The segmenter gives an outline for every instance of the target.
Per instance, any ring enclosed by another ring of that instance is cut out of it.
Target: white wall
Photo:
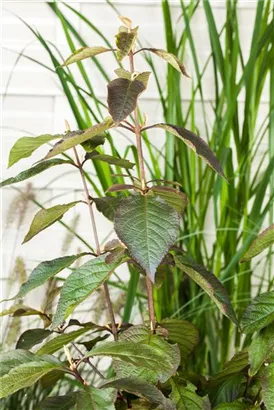
[[[38,135],[44,133],[62,133],[64,129],[64,118],[69,120],[73,129],[76,125],[55,75],[36,64],[22,57],[17,62],[18,52],[23,51],[29,56],[50,65],[48,57],[30,31],[14,14],[19,16],[30,25],[37,28],[44,36],[58,47],[65,57],[70,54],[62,29],[54,14],[44,1],[3,1],[2,31],[3,39],[3,76],[1,86],[1,93],[7,91],[3,103],[3,122],[1,160],[2,178],[12,176],[29,166],[42,157],[48,148],[42,148],[31,158],[21,161],[10,170],[6,170],[9,150],[19,137],[25,135]],[[30,204],[23,224],[17,233],[15,217],[7,224],[7,217],[11,203],[18,194],[13,189],[9,188],[2,191],[3,253],[3,277],[8,277],[14,255],[20,255],[24,257],[29,270],[39,261],[53,258],[60,255],[60,249],[65,233],[64,229],[58,223],[43,232],[34,240],[22,246],[20,245],[37,207]],[[146,44],[145,38],[149,38],[147,42],[159,48],[165,48],[165,41],[160,1],[128,1],[115,2],[122,15],[129,16],[135,24],[140,26],[141,41]],[[82,198],[79,176],[74,173],[52,182],[50,189],[44,189],[48,182],[53,178],[48,171],[33,180],[33,186],[40,202],[50,204],[56,203],[50,198],[64,194],[60,199],[65,202],[75,198]],[[84,1],[69,3],[80,11],[103,31],[108,39],[112,38],[116,33],[119,22],[114,12],[105,1]],[[244,56],[249,53],[251,35],[254,19],[254,12],[257,1],[240,1],[239,17],[241,34],[244,44]],[[206,60],[210,47],[203,11],[200,7],[194,19],[194,38],[201,63]],[[157,92],[152,80],[151,88],[142,98],[143,109],[154,120],[161,120],[160,104],[156,102]],[[69,212],[65,219],[69,224],[76,212],[81,212],[80,230],[85,239],[92,242],[92,235],[84,206]],[[103,44],[95,35],[90,38],[90,31],[71,13],[67,14],[90,45]],[[85,62],[95,84],[95,90],[100,97],[105,98],[106,92],[105,85],[90,62]],[[209,69],[204,80],[207,104],[211,102],[214,97],[212,85],[213,81],[213,73]],[[225,17],[225,1],[211,1],[220,28]],[[99,235],[102,240],[112,227],[99,215]],[[262,118],[267,111],[268,93],[266,88],[262,98],[260,114]],[[186,79],[184,83],[184,99],[188,100],[192,82]],[[163,62],[154,60],[159,69],[160,77],[164,81],[165,70]],[[179,2],[173,1],[174,22],[180,15]],[[103,56],[99,58],[112,68],[107,71],[112,72],[113,62],[110,56]],[[40,289],[32,296],[32,300],[39,305]],[[139,57],[137,61],[140,70],[145,67],[143,59]],[[186,64],[191,74],[193,70],[191,61],[186,57]],[[71,251],[76,251],[80,244],[75,239]],[[55,176],[66,171],[53,170]],[[125,143],[120,137],[121,148]],[[77,68],[72,68],[77,74]],[[241,96],[242,102],[245,96]],[[20,184],[20,188],[26,185]]]

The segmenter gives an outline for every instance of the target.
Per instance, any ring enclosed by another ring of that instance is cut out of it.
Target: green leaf
[[[68,267],[78,259],[89,254],[84,252],[85,253],[81,253],[74,255],[66,256],[47,261],[43,261],[36,267],[34,269],[31,273],[27,281],[21,285],[19,292],[13,297],[9,299],[4,300],[12,300],[25,297],[24,296],[32,290],[46,283],[46,281],[54,276],[64,269]]]
[[[113,126],[113,122],[111,118],[107,117],[103,122],[95,125],[88,129],[83,132],[71,132],[67,134],[64,138],[57,142],[54,146],[48,153],[44,159],[48,159],[60,154],[66,151],[71,148],[75,147],[76,145],[81,144],[98,135],[101,134]]]
[[[245,333],[252,333],[261,329],[265,327],[269,324],[274,320],[274,292],[270,291],[262,294],[254,298],[248,306],[243,315],[240,323],[242,332]]]
[[[255,238],[250,247],[241,260],[241,262],[245,262],[248,261],[259,254],[268,247],[274,244],[274,224],[273,224],[265,230],[259,235]]]
[[[106,383],[103,387],[108,387],[110,386],[120,390],[126,391],[137,396],[145,399],[151,403],[161,405],[163,409],[168,410],[176,410],[176,406],[172,404],[170,400],[165,397],[161,391],[154,386],[150,384],[146,381],[136,378],[132,377],[122,378],[116,379]]]
[[[41,173],[46,170],[54,166],[64,164],[72,164],[72,162],[68,160],[58,159],[54,159],[47,161],[42,162],[44,163],[39,163],[28,169],[18,174],[17,176],[9,178],[5,180],[0,183],[0,187],[4,187],[5,186],[10,185],[21,182],[34,176]]]
[[[176,266],[181,269],[193,280],[205,291],[216,304],[222,313],[230,319],[233,323],[238,324],[236,316],[232,306],[227,292],[225,288],[215,275],[209,271],[207,271],[205,267],[196,264],[189,260],[185,256],[181,255],[179,256],[175,256],[174,259]]]
[[[243,388],[245,388],[247,379],[246,376],[241,373],[239,374],[235,374],[229,377],[218,386],[213,386],[213,388],[209,390],[209,393],[212,405],[216,406],[221,403],[232,402],[238,398]]]
[[[121,200],[121,198],[117,197],[104,197],[100,198],[94,198],[92,199],[95,204],[98,211],[102,213],[105,217],[111,221],[115,220],[114,219],[116,210]]]
[[[85,59],[90,58],[103,53],[107,52],[112,51],[112,49],[99,46],[95,47],[83,47],[77,50],[72,54],[68,57],[62,65],[62,67],[67,66],[71,64]]]
[[[89,327],[84,327],[69,333],[64,333],[60,335],[59,335],[47,342],[41,347],[37,350],[36,354],[40,356],[40,355],[47,354],[52,354],[59,350],[59,349],[63,348],[63,346],[68,344],[76,339],[80,336],[89,331],[96,328],[96,325],[92,326],[92,325]]]
[[[92,356],[108,356],[114,359],[120,360],[138,367],[145,368],[154,371],[158,373],[168,372],[174,369],[174,364],[169,362],[170,355],[165,353],[162,348],[160,349],[153,346],[148,345],[140,343],[135,343],[131,341],[120,341],[116,342],[106,342],[92,349],[89,353],[87,357]]]
[[[174,125],[161,123],[159,124],[155,124],[149,128],[161,128],[183,140],[187,145],[203,159],[221,176],[226,180],[224,173],[220,164],[215,155],[211,150],[203,139],[192,132],[184,128],[179,127]]]
[[[146,89],[145,85],[141,81],[135,80],[130,81],[130,80],[123,78],[116,78],[108,84],[108,99],[107,97],[109,113],[112,117],[114,122],[116,126],[128,116],[136,107],[137,103],[137,99],[141,93]]]
[[[159,196],[163,199],[172,207],[179,213],[182,214],[184,211],[188,203],[188,200],[186,194],[179,191],[173,188],[168,187],[164,186],[154,186],[149,189],[154,193]]]
[[[129,30],[129,29],[123,26],[122,25],[119,29],[119,33],[115,36],[116,38],[116,45],[118,49],[116,53],[117,59],[118,61],[122,61],[124,57],[126,57],[129,53],[133,47],[137,36],[138,27]]]
[[[245,403],[240,399],[233,402],[231,402],[223,403],[214,408],[214,410],[249,410],[258,408],[247,403]]]
[[[56,139],[62,138],[63,136],[62,134],[52,135],[48,134],[44,134],[36,137],[23,137],[16,141],[11,150],[9,156],[9,162],[8,167],[10,167],[22,159],[31,156],[34,151],[44,144]]]
[[[263,400],[264,403],[267,409],[268,410],[273,410],[274,406],[274,364],[273,362],[266,366],[265,366],[261,375],[262,396]]]
[[[64,396],[58,396],[48,397],[40,403],[39,404],[37,410],[71,410],[76,403],[76,398],[74,393]]]
[[[85,346],[86,350],[90,351],[97,343],[103,341],[109,337],[110,335],[111,334],[106,334],[102,336],[98,336],[90,340],[82,342],[78,342],[76,343]]]
[[[167,338],[169,342],[173,343],[177,343],[180,349],[181,358],[181,362],[185,362],[190,354],[191,354],[199,341],[199,333],[195,326],[189,322],[184,320],[176,319],[165,319],[160,322],[160,326],[168,331]]]
[[[210,387],[214,387],[218,386],[224,382],[230,377],[236,375],[238,375],[247,369],[248,365],[248,352],[246,351],[240,351],[233,356],[231,360],[226,363],[223,370],[215,375],[211,378],[209,380],[209,385]]]
[[[115,410],[114,402],[116,394],[116,391],[112,388],[102,388],[100,389],[92,387],[86,387],[84,391],[76,393],[76,405],[77,403],[76,410]]]
[[[265,361],[268,361],[269,357],[274,350],[274,322],[268,326],[260,331],[256,338],[252,340],[251,344],[249,347],[249,358],[250,368],[249,373],[252,378],[259,370]]]
[[[30,349],[37,344],[41,343],[47,337],[53,333],[51,331],[46,329],[35,328],[26,331],[23,333],[21,335],[17,342],[16,347],[16,349],[21,349],[28,350]]]
[[[183,63],[173,54],[166,51],[167,50],[152,48],[143,48],[142,50],[151,52],[163,59],[168,63],[171,64],[174,68],[185,76],[189,78],[191,77],[187,74],[187,73],[186,69]]]
[[[211,410],[211,406],[209,400],[207,396],[203,397],[197,395],[196,390],[198,388],[189,382],[186,383],[182,381],[180,382],[177,380],[172,378],[171,381],[172,391],[170,395],[170,398],[175,405],[177,410]]]
[[[89,261],[75,270],[66,280],[61,291],[60,297],[57,308],[56,314],[55,314],[52,326],[55,328],[62,324],[62,323],[71,313],[75,308],[104,283],[113,272],[124,260],[122,260],[114,264],[106,264],[105,259],[107,255],[102,255]]]
[[[46,374],[57,369],[66,371],[64,365],[56,358],[48,355],[39,357],[27,351],[21,350],[17,350],[2,354],[0,360],[1,367],[0,390],[0,399],[14,393],[22,388],[29,387]]]
[[[179,229],[180,221],[179,214],[164,201],[160,198],[146,195],[134,195],[121,201],[115,213],[114,225],[116,233],[122,242],[126,244],[132,257],[137,261],[149,276],[154,283],[155,273],[157,268],[166,254],[177,238]]]
[[[144,72],[138,73],[140,72],[134,72],[132,73],[122,68],[119,68],[113,71],[117,74],[117,75],[119,78],[123,78],[127,79],[131,81],[135,79],[143,83],[146,88],[148,83],[149,77],[151,73],[152,72]]]
[[[173,374],[175,374],[180,363],[180,353],[177,345],[172,345],[166,342],[163,337],[151,333],[150,329],[143,325],[135,325],[123,332],[120,336],[120,340],[148,345],[152,347],[156,350],[169,362],[170,366],[169,370],[162,369],[162,372],[156,372],[151,370],[143,369],[138,366],[138,369],[128,364],[129,367],[127,372],[122,364],[122,367],[116,364],[117,373],[119,377],[129,377],[134,376],[140,378],[145,379],[151,383],[155,383],[160,380],[163,383],[167,381]]]
[[[89,153],[93,151],[99,146],[104,144],[105,142],[105,135],[101,134],[98,134],[91,138],[81,144],[85,151]]]
[[[28,316],[40,316],[44,323],[45,328],[46,327],[50,325],[51,321],[50,317],[45,313],[39,310],[20,304],[16,304],[5,310],[0,313],[0,317],[2,317],[8,315],[13,315],[13,317]]]
[[[105,154],[100,154],[99,152],[95,151],[94,151],[91,153],[86,155],[86,159],[91,159],[92,161],[96,161],[98,160],[107,163],[111,165],[115,165],[120,167],[128,169],[132,169],[135,165],[135,164],[126,159],[120,158]]]
[[[27,242],[39,233],[47,228],[62,218],[65,213],[74,206],[83,201],[75,201],[67,204],[57,205],[47,209],[40,209],[34,217],[28,232],[25,237],[22,243],[26,243]]]

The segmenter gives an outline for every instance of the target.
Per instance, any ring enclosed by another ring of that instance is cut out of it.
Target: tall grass
[[[239,264],[239,260],[263,225],[273,221],[274,167],[274,33],[273,4],[270,0],[257,2],[255,19],[249,55],[244,59],[242,40],[239,34],[238,1],[226,1],[226,17],[223,27],[219,30],[210,1],[180,1],[181,17],[176,23],[172,18],[171,1],[162,0],[162,12],[166,38],[166,49],[184,60],[187,49],[193,65],[192,94],[187,109],[182,109],[181,78],[172,67],[168,67],[165,84],[160,84],[153,61],[150,56],[144,56],[156,80],[163,116],[163,122],[179,124],[199,133],[196,113],[200,104],[203,135],[222,163],[229,183],[224,182],[206,167],[179,141],[167,134],[165,149],[165,163],[162,170],[158,164],[161,153],[151,142],[148,135],[143,135],[149,154],[151,179],[175,180],[181,182],[190,202],[184,217],[182,229],[178,244],[186,250],[193,259],[206,266],[223,281],[231,297],[239,315],[252,296],[264,288],[269,289],[273,287],[273,274],[272,251],[254,266],[249,263]],[[164,274],[170,278],[154,292],[158,320],[166,316],[181,317],[193,322],[199,327],[201,344],[188,368],[215,374],[233,350],[240,348],[243,342],[227,319],[222,317],[204,294],[179,271],[172,274],[167,270]],[[44,68],[55,72],[74,115],[79,128],[83,129],[100,120],[104,111],[104,104],[94,96],[94,85],[84,63],[78,62],[78,68],[82,79],[80,87],[69,67],[64,70],[58,69],[63,60],[57,47],[49,42],[35,29],[28,26],[50,57],[53,66]],[[92,21],[68,4],[48,3],[62,27],[69,47],[73,51],[80,46],[88,45],[67,16],[77,16],[91,33],[96,33],[107,46],[112,39],[108,39],[96,28],[96,15]],[[211,52],[205,64],[201,64],[194,38],[194,16],[200,8],[204,14],[211,46]],[[139,273],[131,268],[123,317],[124,321],[130,321],[133,305],[143,306],[139,295],[140,282]],[[87,174],[88,180],[98,195],[102,195],[114,179],[112,174],[121,172],[105,164],[101,164],[96,166],[100,185],[96,186]],[[268,113],[263,122],[259,122],[259,111],[263,89],[269,77],[271,81]],[[212,64],[215,95],[210,107],[205,100],[205,73]],[[108,80],[107,72],[98,60],[93,58],[96,68],[104,79]],[[257,154],[258,149],[267,138],[269,143],[259,161]],[[113,153],[115,149],[109,134],[108,141]],[[243,108],[239,102],[239,94],[244,95]],[[127,151],[132,149],[129,144]],[[40,62],[26,56],[35,62]],[[208,230],[211,234],[209,241]]]

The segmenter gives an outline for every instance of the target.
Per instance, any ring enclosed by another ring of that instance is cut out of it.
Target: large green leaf
[[[179,127],[174,125],[168,124],[159,123],[154,125],[148,128],[161,128],[176,136],[182,140],[195,152],[202,158],[221,176],[225,179],[225,176],[221,166],[215,155],[211,150],[203,139],[192,132],[184,128]]]
[[[205,267],[192,262],[182,255],[174,256],[175,263],[177,267],[181,269],[193,280],[205,291],[216,304],[222,313],[235,323],[236,325],[238,324],[237,319],[229,298],[228,294],[226,290],[222,284],[212,272],[207,271]]]
[[[114,122],[116,126],[122,121],[136,108],[138,95],[139,96],[146,88],[142,81],[134,80],[130,80],[123,78],[116,78],[108,84],[108,95],[107,99],[109,112],[112,117]]]
[[[264,404],[265,404],[267,410],[273,410],[274,408],[274,361],[266,366],[265,367],[261,375],[262,395]]]
[[[152,334],[150,329],[143,325],[136,325],[131,327],[120,335],[120,340],[123,341],[133,342],[148,345],[152,347],[160,353],[162,352],[162,356],[166,358],[170,365],[170,370],[162,369],[162,372],[156,372],[138,367],[138,368],[128,364],[128,370],[125,369],[125,366],[119,366],[119,363],[116,364],[117,375],[120,377],[128,377],[135,376],[139,378],[145,379],[152,383],[159,381],[159,380],[164,383],[175,373],[180,363],[180,354],[178,346],[166,342],[163,337],[155,334]]]
[[[248,352],[246,351],[240,351],[233,356],[231,360],[227,362],[224,366],[224,369],[209,379],[209,386],[214,388],[218,386],[224,382],[230,377],[236,375],[238,375],[247,369],[248,365]]]
[[[118,49],[116,53],[118,61],[122,61],[124,57],[126,57],[129,53],[133,47],[137,36],[138,27],[137,27],[133,29],[128,29],[127,27],[121,26],[117,35],[116,36],[116,45]]]
[[[103,386],[108,387],[113,387],[117,389],[126,391],[133,394],[137,395],[137,396],[145,399],[151,403],[160,405],[162,409],[169,410],[176,410],[176,406],[172,404],[170,400],[168,400],[158,388],[141,379],[136,378],[132,377],[126,378],[121,378],[108,382]]]
[[[105,217],[111,221],[115,220],[114,219],[116,210],[121,200],[121,198],[117,197],[103,197],[99,198],[94,198],[92,199],[94,202],[98,211],[102,213]]]
[[[115,389],[111,388],[107,388],[99,389],[92,387],[86,387],[84,391],[76,393],[76,410],[115,410],[114,404],[116,393]]]
[[[270,355],[274,352],[274,323],[271,323],[270,325],[260,331],[260,332],[255,339],[253,339],[251,344],[249,347],[249,358],[250,368],[249,373],[252,378],[260,369],[264,362],[268,360]]]
[[[11,149],[9,156],[9,161],[8,166],[10,167],[22,159],[31,156],[34,151],[44,144],[49,142],[55,139],[59,139],[63,137],[63,134],[52,135],[48,134],[44,134],[36,137],[23,137],[17,140]]]
[[[241,325],[241,330],[245,333],[252,333],[258,331],[266,326],[271,323],[274,319],[274,291],[272,291],[261,294],[253,299],[245,311],[242,317],[240,325]]]
[[[170,398],[175,405],[177,410],[211,410],[210,402],[207,396],[203,397],[199,396],[196,392],[197,388],[193,384],[184,382],[176,379],[171,379],[172,391],[170,395]]]
[[[163,348],[158,348],[146,344],[131,342],[133,341],[127,341],[110,342],[106,342],[94,348],[89,352],[88,356],[108,356],[114,359],[120,360],[138,367],[138,366],[144,368],[154,371],[158,373],[168,372],[174,369],[174,364],[170,362],[170,355],[164,352]]]
[[[179,191],[173,188],[164,186],[154,186],[150,188],[150,189],[154,194],[159,196],[163,199],[180,214],[184,211],[188,203],[188,200],[186,194]]]
[[[180,349],[181,358],[181,362],[185,362],[196,346],[199,341],[199,333],[197,329],[194,325],[187,321],[178,319],[165,319],[160,322],[160,326],[167,330],[167,334],[166,337],[169,341],[173,343],[177,343]]]
[[[242,389],[246,387],[247,375],[240,372],[239,374],[235,374],[229,377],[225,380],[218,386],[214,386],[209,390],[209,394],[211,402],[214,407],[222,403],[232,402],[236,400],[240,396]]]
[[[105,261],[106,255],[102,255],[89,261],[75,270],[66,280],[61,291],[60,297],[57,308],[56,314],[55,314],[52,326],[57,327],[70,315],[72,311],[92,293],[102,285],[122,261],[120,261],[114,264],[107,264]]]
[[[100,154],[99,152],[95,151],[94,151],[86,156],[87,158],[92,160],[93,161],[101,161],[107,163],[111,165],[115,165],[120,167],[128,169],[132,169],[135,165],[135,164],[126,159],[120,158],[105,154]]]
[[[39,357],[27,351],[19,350],[8,352],[3,354],[0,359],[1,374],[0,383],[0,399],[14,393],[22,388],[29,387],[42,377],[53,370],[61,370],[65,371],[64,365],[55,357],[46,355]]]
[[[41,343],[44,339],[51,335],[52,333],[51,331],[46,329],[34,328],[35,329],[30,329],[21,334],[20,338],[18,340],[16,345],[16,349],[21,349],[28,350],[30,349],[37,344]]]
[[[95,325],[88,327],[90,326],[88,326],[78,329],[69,333],[64,333],[60,335],[59,335],[47,342],[37,350],[36,354],[39,355],[48,354],[52,354],[61,349],[65,345],[75,340],[82,335],[95,328],[97,327]]]
[[[26,243],[36,235],[47,228],[53,224],[57,221],[61,219],[64,214],[78,203],[83,201],[75,201],[66,204],[58,205],[52,207],[47,209],[43,209],[39,210],[37,214],[34,217],[28,232],[25,237],[22,243]]]
[[[265,230],[259,235],[255,238],[247,252],[245,254],[241,261],[242,262],[248,261],[259,254],[268,247],[273,244],[274,244],[274,224],[273,224]]]
[[[260,407],[254,406],[249,403],[245,403],[240,399],[233,402],[231,402],[223,403],[214,408],[214,410],[253,410],[257,409],[259,410]]]
[[[51,160],[45,161],[41,163],[39,163],[32,167],[18,174],[17,176],[9,178],[5,180],[0,183],[0,187],[4,187],[5,186],[10,185],[21,182],[34,176],[43,172],[51,167],[63,164],[72,164],[72,162],[68,160],[58,159],[53,159]]]
[[[176,70],[180,72],[187,77],[191,78],[190,77],[187,73],[186,69],[183,63],[173,54],[166,51],[167,50],[152,48],[143,48],[142,50],[151,52],[165,60],[165,61],[173,66]]]
[[[90,58],[103,53],[110,51],[112,51],[112,49],[103,47],[101,46],[96,46],[94,47],[83,47],[77,50],[66,59],[62,66],[67,66],[71,64],[85,59]]]
[[[38,405],[37,410],[68,410],[75,409],[76,400],[75,393],[74,393],[63,396],[54,396],[48,397],[44,400]]]
[[[47,261],[43,261],[36,267],[34,269],[31,273],[27,281],[21,285],[19,292],[15,296],[11,298],[5,300],[11,300],[20,298],[24,297],[27,293],[36,288],[44,284],[47,280],[51,278],[64,269],[69,266],[78,259],[83,256],[88,255],[88,253],[79,253],[79,254],[67,256],[62,257]]]
[[[113,126],[113,122],[111,118],[107,117],[103,122],[95,125],[88,129],[83,132],[71,132],[64,136],[61,140],[57,142],[54,146],[48,153],[44,159],[49,159],[66,151],[74,147],[79,144],[81,144],[95,136],[104,132]]]
[[[160,198],[147,195],[146,196],[137,194],[125,199],[120,202],[115,215],[114,226],[117,234],[121,241],[126,244],[132,257],[139,263],[154,283],[155,273],[157,268],[166,254],[177,238],[179,229],[180,221],[179,214],[164,201]]]

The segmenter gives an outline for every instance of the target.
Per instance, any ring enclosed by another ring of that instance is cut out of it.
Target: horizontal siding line
[[[120,5],[123,6],[152,6],[157,7],[157,6],[161,8],[161,1],[159,0],[151,1],[143,0],[133,1],[129,2],[125,0],[124,1],[120,0],[113,0],[113,3],[118,6]],[[251,1],[253,0],[246,0],[238,3],[238,8],[252,9],[256,8],[257,2],[257,0]],[[219,8],[226,10],[226,4],[225,0],[213,0],[214,4],[211,8],[221,9]],[[181,7],[180,2],[179,0],[169,0],[170,4],[174,7]],[[91,5],[100,5],[105,4],[105,0],[94,0]],[[82,6],[86,4],[90,4],[89,0],[88,2],[83,1],[82,0],[81,5]],[[198,8],[202,8],[201,2],[198,7]],[[188,3],[190,2],[185,2]]]
[[[7,99],[9,96],[16,97],[37,97],[41,98],[46,97],[44,98],[53,97],[61,97],[65,95],[61,92],[59,93],[48,90],[45,90],[41,91],[41,90],[30,92],[23,91],[21,92],[10,90],[9,91],[6,97]],[[142,96],[142,100],[149,101],[157,101],[161,102],[157,96],[150,95],[144,96],[146,95]],[[211,103],[215,101],[214,97],[211,98],[209,97],[205,98],[204,97],[204,102],[209,103]],[[269,99],[267,98],[261,98],[260,103],[263,104],[267,104],[269,103]],[[106,95],[99,94],[97,97],[99,99],[106,99]],[[180,100],[189,102],[193,100],[192,99],[187,97],[185,99],[185,97]],[[236,100],[241,103],[245,102],[245,98],[240,98]],[[203,101],[198,97],[194,100],[199,102]],[[4,95],[4,91],[0,91],[0,96]]]
[[[115,5],[128,6],[148,6],[161,7],[161,0],[148,0],[150,1],[145,0],[131,1],[129,4],[128,0],[114,0],[112,1]],[[257,0],[251,1],[253,0],[247,0],[238,2],[238,7],[246,9],[252,9],[256,8]],[[25,0],[19,1],[21,0],[2,0],[2,4],[19,3],[37,3],[46,4],[47,2],[40,0],[29,1]],[[226,9],[226,4],[225,0],[213,0],[214,4],[212,8],[222,9]],[[174,7],[180,7],[180,0],[169,0],[170,4]],[[106,4],[105,0],[93,0],[92,5],[99,5]],[[90,5],[90,1],[79,1],[80,7],[84,5]],[[71,1],[69,0],[65,3],[75,3],[75,0]],[[201,2],[198,7],[202,9]]]

